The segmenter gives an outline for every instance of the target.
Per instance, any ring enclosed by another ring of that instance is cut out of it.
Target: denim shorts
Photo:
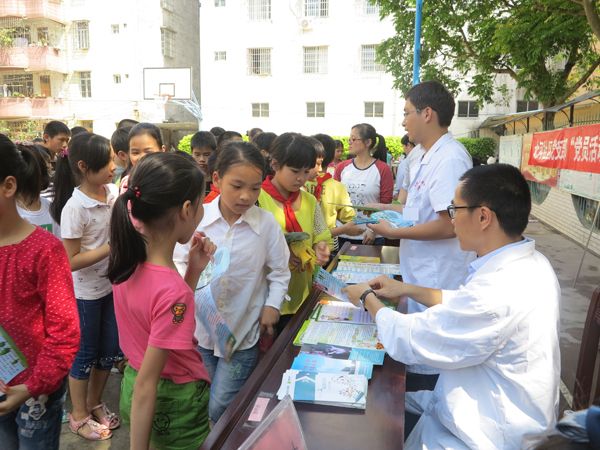
[[[117,326],[113,301],[113,294],[111,293],[106,296],[96,300],[83,300],[77,299],[81,336],[80,346],[70,372],[71,377],[81,380],[86,380],[90,378],[91,369],[95,367],[100,370],[110,370],[115,362],[120,359],[120,352]]]
[[[31,398],[19,408],[6,415],[0,417],[0,447],[4,450],[58,450],[61,430],[62,412],[66,394],[66,384],[64,380],[61,387],[51,395],[40,395],[37,399]],[[0,396],[2,402],[4,396]]]

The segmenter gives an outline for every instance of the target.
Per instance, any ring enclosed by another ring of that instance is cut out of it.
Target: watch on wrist
[[[362,293],[359,299],[359,301],[364,310],[367,310],[366,305],[366,297],[370,294],[372,293],[375,294],[374,290],[370,288],[369,288]]]

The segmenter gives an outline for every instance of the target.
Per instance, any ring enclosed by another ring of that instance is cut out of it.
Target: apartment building
[[[0,121],[5,121],[8,129],[19,130],[35,121],[42,123],[50,119],[64,120],[69,126],[83,125],[101,134],[110,136],[116,123],[124,117],[153,122],[196,120],[180,106],[143,98],[143,69],[149,67],[192,67],[192,88],[199,93],[199,45],[198,24],[199,0],[102,0],[3,0],[0,4]]]

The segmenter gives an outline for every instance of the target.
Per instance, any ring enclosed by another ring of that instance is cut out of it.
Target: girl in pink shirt
[[[193,289],[216,248],[208,238],[194,232],[203,216],[204,177],[198,166],[181,155],[169,153],[155,153],[146,156],[139,162],[131,176],[127,190],[116,201],[111,219],[110,234],[111,249],[108,276],[113,285],[117,323],[121,348],[128,359],[121,390],[120,408],[123,420],[131,424],[131,448],[148,448],[150,441],[154,449],[196,449],[201,445],[209,431],[208,421],[209,377],[196,347]],[[192,242],[185,281],[178,273],[173,260],[173,251],[176,243],[187,243],[191,238]]]

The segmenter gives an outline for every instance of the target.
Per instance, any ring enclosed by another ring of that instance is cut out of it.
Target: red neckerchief
[[[293,202],[297,199],[300,194],[300,190],[289,194],[289,198],[285,199],[273,184],[272,181],[273,176],[269,175],[262,183],[262,189],[275,200],[283,204],[287,232],[303,232],[302,228],[298,222],[292,207]]]
[[[210,189],[210,193],[206,195],[204,200],[203,203],[206,204],[211,202],[220,194],[220,190],[213,184],[211,182]]]
[[[315,198],[320,201],[323,189],[323,185],[325,181],[332,178],[332,174],[326,173],[322,175],[318,175],[316,179],[317,184],[314,193]]]

